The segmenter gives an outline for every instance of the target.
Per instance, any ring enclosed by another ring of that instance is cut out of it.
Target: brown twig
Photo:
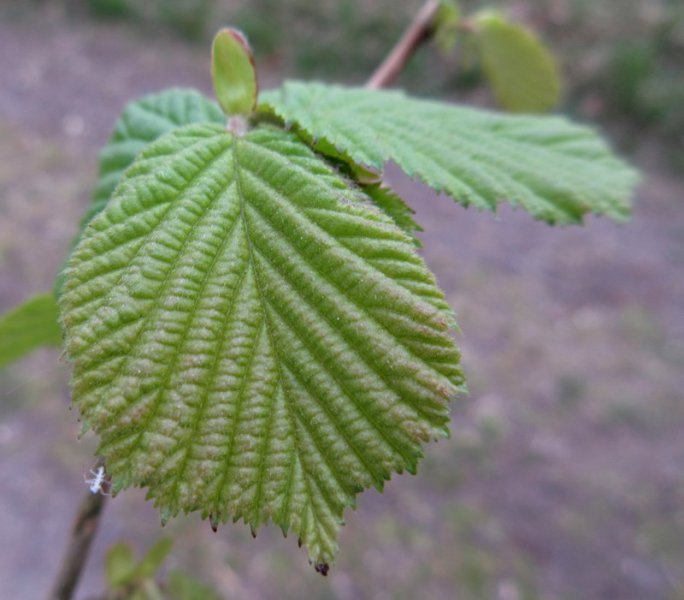
[[[88,490],[79,507],[72,529],[70,540],[62,561],[61,566],[49,596],[49,600],[70,600],[72,597],[88,557],[90,548],[98,527],[100,519],[107,497],[101,493],[92,493]],[[100,460],[96,465],[96,469],[105,464]]]
[[[403,69],[411,57],[419,47],[430,39],[434,32],[434,23],[436,14],[439,7],[439,0],[426,0],[426,1],[393,49],[372,75],[365,85],[370,89],[378,89],[386,87],[392,83]]]

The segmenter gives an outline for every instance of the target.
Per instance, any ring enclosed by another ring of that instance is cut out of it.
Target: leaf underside
[[[293,135],[271,127],[256,128],[240,139],[216,124],[182,126],[150,145],[128,170],[104,211],[91,222],[71,259],[60,304],[68,354],[74,362],[73,397],[86,425],[101,435],[100,454],[105,457],[115,492],[131,485],[147,486],[164,520],[180,512],[198,511],[214,523],[242,519],[254,528],[269,520],[297,534],[308,548],[310,559],[322,568],[333,559],[344,510],[365,487],[381,487],[393,472],[415,471],[423,443],[447,434],[448,402],[463,385],[458,353],[451,336],[454,319],[430,272],[415,251],[411,239]]]
[[[356,163],[380,170],[388,160],[393,160],[409,175],[452,197],[462,204],[493,211],[502,200],[525,209],[537,218],[552,223],[579,223],[587,212],[592,212],[623,220],[629,215],[631,193],[638,179],[636,173],[614,155],[600,137],[589,128],[574,124],[562,117],[509,115],[411,98],[398,91],[369,90],[291,81],[279,89],[262,94],[260,110],[279,116],[286,124],[295,124],[310,139],[324,140]]]
[[[62,342],[61,330],[58,321],[58,308],[54,295],[50,292],[33,296],[22,304],[0,316],[0,368],[23,357],[41,346],[59,346]]]

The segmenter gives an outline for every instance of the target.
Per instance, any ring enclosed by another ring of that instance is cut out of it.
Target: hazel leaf
[[[451,335],[455,320],[443,296],[407,234],[293,134],[266,125],[239,136],[216,124],[196,124],[177,129],[148,146],[129,169],[105,209],[90,223],[72,256],[60,304],[68,354],[74,364],[71,394],[84,422],[101,436],[98,454],[105,458],[114,492],[133,485],[145,487],[165,520],[181,512],[197,511],[215,526],[229,519],[242,519],[255,531],[269,520],[300,538],[318,570],[325,573],[337,550],[336,539],[345,508],[354,505],[356,494],[371,486],[381,489],[393,472],[415,472],[425,442],[448,435],[448,401],[463,388],[458,353]]]
[[[329,146],[356,163],[381,171],[387,161],[393,160],[410,176],[424,182],[439,192],[444,192],[462,204],[493,211],[503,201],[524,209],[540,220],[563,224],[582,222],[584,214],[592,212],[623,221],[629,216],[631,195],[639,177],[635,171],[614,155],[606,143],[590,128],[573,123],[562,117],[510,115],[408,97],[400,91],[374,90],[290,81],[281,88],[262,94],[261,110],[277,116],[303,133],[303,139],[317,139],[320,149]]]

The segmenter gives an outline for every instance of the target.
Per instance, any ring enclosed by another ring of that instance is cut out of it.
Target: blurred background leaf
[[[33,296],[25,302],[0,316],[0,368],[28,354],[41,346],[61,346],[62,338],[61,329],[58,323],[59,314],[55,298],[51,291]]]
[[[103,598],[107,600],[159,600],[166,598],[177,600],[212,600],[220,598],[211,587],[178,570],[170,571],[165,581],[160,572],[172,549],[173,542],[169,537],[157,539],[146,553],[140,562],[136,564],[132,546],[125,542],[117,542],[108,549],[105,561],[105,570],[108,589]]]
[[[147,552],[135,570],[135,576],[142,579],[154,577],[171,551],[174,542],[169,538],[159,538]]]
[[[455,0],[441,0],[434,20],[435,31],[434,35],[435,43],[443,55],[448,55],[454,50],[459,34],[459,26],[461,22],[461,12]]]
[[[127,585],[133,581],[135,576],[135,565],[133,549],[129,544],[121,542],[113,545],[109,548],[106,558],[106,572],[107,582],[110,587],[115,588]]]
[[[498,103],[505,109],[513,112],[534,113],[548,112],[559,103],[561,84],[555,60],[548,50],[532,31],[516,23],[509,21],[503,14],[496,11],[482,11],[472,18],[474,36],[480,51],[484,73],[492,88]]]
[[[220,596],[212,588],[192,577],[178,570],[174,570],[169,573],[168,580],[167,589],[170,599],[175,600],[219,600]]]

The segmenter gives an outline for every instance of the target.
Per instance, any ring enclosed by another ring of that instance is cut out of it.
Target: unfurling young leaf
[[[554,108],[560,102],[561,84],[557,66],[553,57],[533,32],[523,26],[507,20],[503,14],[495,11],[484,11],[472,18],[472,29],[481,58],[484,73],[491,85],[498,103],[504,108],[512,112],[533,113],[544,113]]]
[[[242,33],[234,29],[226,28],[218,32],[214,39],[212,47],[212,75],[215,93],[219,103],[226,115],[240,115],[247,116],[252,113],[256,105],[258,92],[258,87],[252,54],[246,39]]]
[[[336,553],[336,537],[345,509],[364,488],[383,485],[393,472],[415,471],[424,441],[447,435],[448,402],[462,386],[458,354],[450,334],[453,315],[409,237],[290,133],[264,125],[239,138],[220,125],[204,124],[178,128],[147,147],[130,168],[103,212],[91,222],[70,261],[61,302],[67,352],[74,362],[73,397],[86,425],[98,431],[115,492],[130,485],[145,485],[165,519],[180,512],[198,511],[214,523],[241,518],[255,529],[269,520],[299,536],[323,572]]]
[[[0,368],[23,357],[41,346],[60,346],[62,342],[62,335],[58,322],[59,318],[58,307],[54,295],[50,292],[33,296],[22,304],[0,316]]]

